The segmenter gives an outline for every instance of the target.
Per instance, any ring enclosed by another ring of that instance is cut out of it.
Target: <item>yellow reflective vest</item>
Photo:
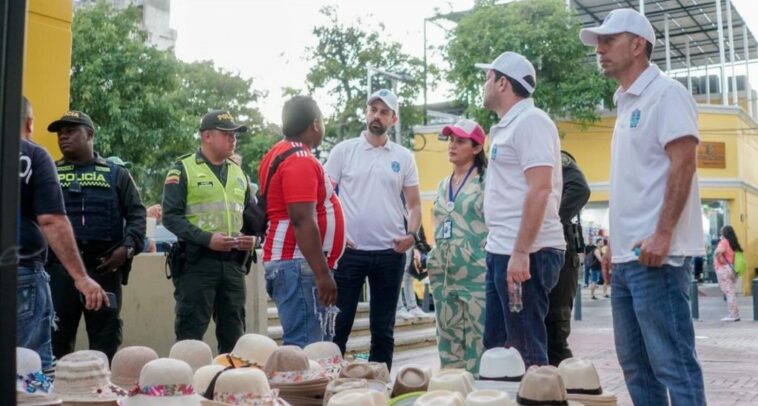
[[[206,232],[219,232],[234,235],[242,230],[246,188],[248,184],[247,179],[239,166],[227,159],[227,177],[225,187],[216,176],[205,161],[199,161],[193,153],[191,155],[181,160],[187,177],[186,217],[189,222]]]

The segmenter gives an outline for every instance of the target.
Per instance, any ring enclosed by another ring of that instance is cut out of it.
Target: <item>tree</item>
[[[318,40],[317,46],[307,49],[307,59],[313,64],[307,76],[307,87],[309,92],[319,89],[325,89],[337,99],[334,105],[335,114],[327,118],[326,142],[332,144],[348,138],[357,136],[365,126],[363,115],[367,98],[367,69],[369,65],[379,69],[408,77],[410,82],[401,84],[399,90],[401,123],[405,129],[422,121],[422,110],[412,105],[423,86],[423,62],[419,59],[402,52],[400,43],[382,40],[384,28],[381,24],[378,31],[367,31],[360,20],[349,27],[338,20],[336,7],[322,7],[320,12],[330,20],[328,24],[315,27],[313,31]],[[385,77],[375,74],[372,81],[372,89],[391,88],[390,81]]]
[[[170,51],[157,50],[146,43],[147,35],[141,27],[140,10],[134,7],[118,10],[103,2],[98,2],[93,5],[79,8],[74,15],[70,108],[88,112],[97,126],[95,141],[96,150],[104,156],[116,155],[132,163],[131,172],[142,193],[144,202],[160,202],[164,177],[173,160],[197,148],[197,133],[200,117],[209,110],[216,108],[229,108],[236,117],[249,125],[252,136],[240,137],[239,145],[249,174],[260,157],[262,146],[272,142],[271,136],[254,139],[256,134],[265,134],[273,130],[266,125],[258,110],[252,107],[262,95],[252,89],[252,81],[215,67],[211,62],[185,63],[177,60]]]
[[[587,56],[590,50],[579,41],[578,34],[581,25],[579,19],[568,11],[563,0],[540,0],[522,1],[505,4],[495,4],[495,0],[478,0],[470,13],[463,17],[451,34],[447,49],[448,59],[452,65],[447,78],[454,84],[457,96],[467,104],[467,113],[487,128],[497,120],[496,116],[482,108],[481,97],[484,75],[480,69],[474,67],[474,63],[489,62],[506,50],[523,54],[534,66],[536,71],[537,89],[534,95],[536,105],[543,109],[555,119],[569,118],[585,123],[598,120],[597,107],[602,101],[609,102],[615,85],[600,74],[595,66],[589,62]]]

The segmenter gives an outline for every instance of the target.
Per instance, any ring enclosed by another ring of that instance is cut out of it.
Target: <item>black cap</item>
[[[247,131],[247,126],[234,123],[232,115],[227,110],[214,110],[203,116],[200,126],[200,131],[210,130],[214,129],[222,131],[233,131],[239,133],[243,133]]]
[[[93,122],[89,116],[83,112],[77,111],[68,111],[59,119],[51,123],[47,128],[49,132],[57,133],[61,128],[65,126],[76,125],[83,125],[90,128],[94,130],[94,126]]]

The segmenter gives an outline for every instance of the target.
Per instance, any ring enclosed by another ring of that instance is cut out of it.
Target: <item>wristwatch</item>
[[[412,236],[414,239],[414,243],[416,243],[419,241],[419,237],[418,232],[410,231],[409,231],[405,234]]]
[[[135,254],[135,250],[133,247],[127,246],[126,249],[126,257],[127,259],[131,259],[133,258]]]

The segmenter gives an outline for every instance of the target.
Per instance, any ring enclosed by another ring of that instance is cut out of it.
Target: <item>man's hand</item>
[[[415,238],[411,235],[406,235],[399,238],[395,238],[393,241],[394,246],[393,248],[396,252],[400,253],[404,253],[408,251],[415,243]]]
[[[513,291],[514,283],[519,282],[523,283],[531,278],[530,271],[530,259],[528,254],[523,252],[513,252],[509,260],[507,270],[507,285],[509,292]]]
[[[85,302],[85,309],[98,311],[103,305],[108,306],[109,302],[105,292],[98,283],[88,276],[83,276],[75,281],[75,288],[84,296]]]
[[[159,221],[161,220],[162,216],[162,208],[160,204],[156,204],[151,206],[146,209],[147,216],[155,218]]]
[[[606,246],[605,254],[603,254],[601,264],[601,269],[603,273],[604,280],[610,272],[612,265],[612,259],[611,248],[610,244]]]
[[[101,259],[101,264],[96,268],[98,272],[105,273],[110,272],[114,272],[123,265],[127,258],[127,248],[124,246],[120,246],[111,252],[108,256]]]
[[[634,244],[632,249],[639,247],[640,248],[639,261],[643,266],[656,268],[662,266],[668,255],[670,248],[672,235],[667,233],[657,232],[651,236]]]
[[[223,252],[228,252],[236,248],[237,243],[234,237],[230,237],[223,233],[213,233],[209,245],[209,247],[211,250]]]
[[[256,243],[256,237],[248,235],[240,235],[236,237],[237,243],[237,247],[234,248],[241,251],[251,251],[255,247]]]
[[[337,287],[335,282],[330,271],[325,274],[319,275],[316,276],[316,287],[318,291],[319,300],[323,306],[331,306],[336,304],[337,294]]]
[[[347,249],[348,248],[353,249],[357,249],[357,245],[355,243],[348,239],[346,242]]]

